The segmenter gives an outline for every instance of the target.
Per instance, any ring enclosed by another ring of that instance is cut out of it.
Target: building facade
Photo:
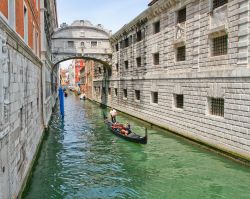
[[[1,0],[0,5],[0,198],[3,199],[15,198],[19,197],[28,176],[38,149],[44,131],[43,84],[43,63],[41,57],[42,42],[41,42],[43,26],[42,26],[40,9],[42,4],[40,0],[26,0],[22,1],[10,0]]]
[[[107,78],[105,69],[95,70],[94,89],[95,100],[165,128],[194,140],[249,160],[250,156],[250,128],[249,124],[250,108],[250,72],[249,68],[250,52],[249,22],[250,4],[249,0],[236,1],[232,0],[158,0],[150,3],[148,8],[111,37],[113,51],[112,76]]]

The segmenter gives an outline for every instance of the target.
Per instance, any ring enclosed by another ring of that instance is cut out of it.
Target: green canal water
[[[114,136],[105,126],[103,120],[103,111],[100,106],[88,101],[79,101],[75,96],[69,96],[65,101],[65,116],[64,120],[61,119],[57,109],[53,115],[49,131],[45,137],[38,160],[34,167],[24,198],[29,199],[133,199],[141,198],[144,199],[250,199],[250,168],[239,164],[221,156],[193,144],[166,131],[156,128],[149,128],[149,141],[147,145],[141,145],[128,142]],[[130,121],[133,130],[143,135],[145,123],[120,113],[117,119],[121,122]]]

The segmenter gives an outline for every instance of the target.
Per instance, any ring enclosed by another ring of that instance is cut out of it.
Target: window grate
[[[178,15],[177,20],[178,23],[182,23],[186,21],[186,7],[178,11]]]
[[[159,53],[154,53],[156,54],[153,54],[154,65],[159,65],[160,63]]]
[[[118,94],[118,90],[119,89],[115,88],[115,96],[119,95]]]
[[[154,24],[154,34],[161,32],[160,31],[160,21],[156,22]]]
[[[128,69],[128,61],[124,61],[125,69]]]
[[[135,97],[138,102],[140,99],[140,90],[135,90]]]
[[[138,42],[142,40],[142,33],[140,29],[136,34],[136,41]]]
[[[228,3],[228,0],[213,0],[213,9],[215,9],[223,5]]]
[[[177,61],[185,61],[186,59],[186,47],[184,46],[180,47],[178,47],[177,50]]]
[[[152,103],[158,103],[158,92],[152,92],[151,96],[152,94]]]
[[[141,67],[141,57],[137,57],[136,59],[137,67]]]
[[[116,67],[117,73],[119,70],[119,64],[117,62]]]
[[[222,98],[210,98],[210,114],[213,115],[224,117],[224,99]]]
[[[216,56],[223,55],[227,54],[228,46],[228,36],[226,35],[219,37],[213,39],[213,56]]]
[[[180,95],[175,95],[175,99],[176,103],[175,104],[176,108],[180,108],[183,109],[184,105],[184,96],[179,94]]]
[[[127,98],[127,89],[123,89],[124,98]]]
[[[108,88],[108,94],[111,95],[111,88]]]

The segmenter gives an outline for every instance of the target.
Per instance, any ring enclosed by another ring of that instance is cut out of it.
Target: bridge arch
[[[63,23],[59,29],[55,31],[52,37],[52,61],[54,66],[53,68],[61,62],[73,59],[78,59],[93,60],[97,62],[101,63],[105,66],[110,66],[111,64],[112,52],[111,47],[110,40],[109,40],[111,32],[104,29],[102,25],[99,24],[95,27],[90,21],[82,20],[76,20],[70,25]]]

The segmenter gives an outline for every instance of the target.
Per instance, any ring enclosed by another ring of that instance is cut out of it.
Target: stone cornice
[[[144,24],[148,21],[155,17],[160,15],[161,13],[165,12],[171,8],[173,6],[180,2],[180,0],[160,0],[156,2],[150,7],[144,11],[134,19],[132,21],[125,25],[113,35],[112,35],[110,39],[112,43],[117,41],[125,35],[139,27]]]
[[[0,17],[0,29],[2,29],[7,35],[7,44],[16,50],[32,62],[36,65],[41,67],[42,65],[42,63],[39,57],[36,56],[32,50],[15,31],[11,29],[1,16]]]

